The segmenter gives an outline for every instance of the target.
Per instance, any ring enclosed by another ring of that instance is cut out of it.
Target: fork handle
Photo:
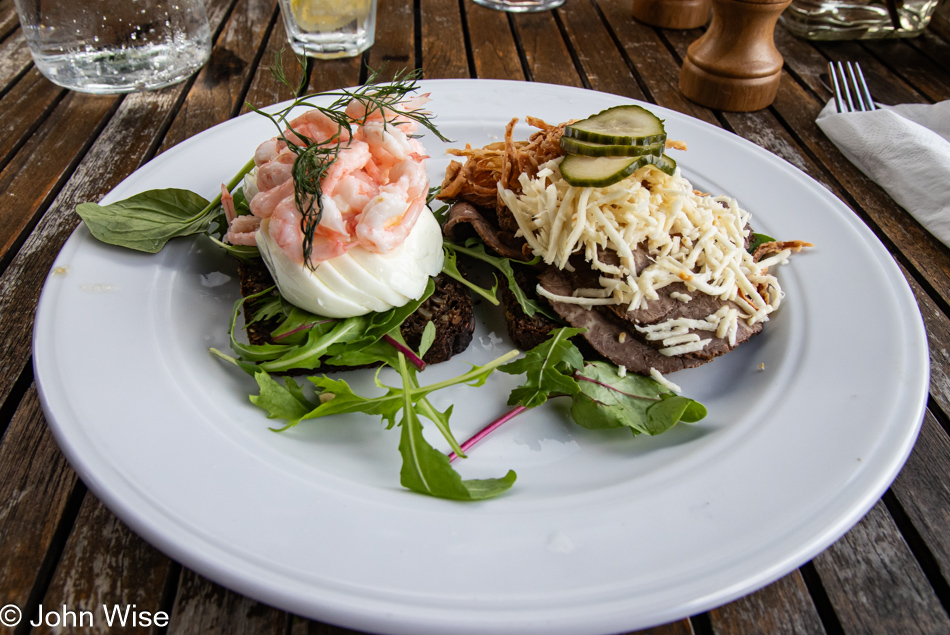
[[[713,0],[713,18],[705,34],[690,45],[680,75],[680,89],[689,99],[711,108],[730,111],[752,111],[767,107],[775,98],[780,82],[783,59],[774,44],[774,28],[780,14],[789,5],[791,0]]]

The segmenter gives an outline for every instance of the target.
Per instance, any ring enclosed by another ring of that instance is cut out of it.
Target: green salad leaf
[[[765,243],[771,242],[775,242],[777,240],[772,237],[765,234],[753,232],[752,236],[752,240],[748,249],[748,253],[754,253],[756,249],[760,246]]]
[[[148,253],[157,253],[173,238],[211,232],[211,222],[221,215],[220,194],[210,202],[194,192],[182,189],[170,188],[146,191],[117,202],[106,205],[83,203],[77,205],[76,210],[94,237],[103,242]],[[251,159],[226,186],[228,190],[234,189],[243,176],[255,166]],[[248,250],[236,248],[233,253],[248,256]]]
[[[573,375],[574,371],[581,369],[584,363],[582,355],[569,338],[582,333],[581,329],[564,327],[554,330],[546,341],[526,353],[524,357],[498,369],[502,372],[513,374],[526,374],[526,381],[522,386],[512,391],[508,401],[509,406],[518,404],[531,408],[543,403],[551,396],[574,395],[579,389]]]
[[[147,191],[108,205],[101,205],[93,203],[80,203],[76,210],[94,237],[103,242],[148,253],[158,253],[171,238],[205,232],[215,211],[204,198],[190,191],[181,189],[164,189]]]
[[[628,427],[634,434],[644,433],[654,435],[664,432],[679,422],[697,422],[706,416],[705,406],[691,399],[677,395],[650,377],[622,374],[617,366],[601,361],[585,362],[576,346],[569,339],[583,331],[572,328],[560,328],[552,331],[548,339],[537,347],[528,351],[523,358],[499,368],[503,372],[511,374],[525,374],[525,383],[512,391],[507,404],[530,408],[535,407],[554,397],[567,396],[572,399],[571,416],[577,424],[590,429],[598,429]]]

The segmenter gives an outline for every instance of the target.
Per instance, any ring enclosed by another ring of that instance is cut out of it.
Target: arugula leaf
[[[754,253],[757,248],[763,244],[769,242],[774,242],[776,239],[772,237],[765,234],[753,233],[752,236],[752,240],[748,249],[748,253]]]
[[[522,405],[529,408],[539,405],[552,396],[573,395],[578,392],[579,388],[573,376],[574,371],[583,368],[585,362],[578,349],[570,342],[569,338],[581,333],[582,329],[564,327],[553,330],[547,340],[533,349],[529,350],[523,358],[499,368],[500,371],[511,374],[526,374],[526,380],[524,385],[512,391],[507,405]]]
[[[500,304],[497,295],[498,287],[497,278],[495,278],[495,283],[491,289],[485,289],[469,281],[462,275],[457,266],[457,257],[452,243],[444,242],[444,256],[442,272],[466,286],[474,292],[483,297],[496,306]]]
[[[274,287],[270,287],[256,294],[244,297],[235,302],[229,324],[230,348],[239,356],[241,361],[248,362],[255,362],[275,359],[292,348],[288,345],[267,344],[259,345],[246,344],[237,340],[235,334],[237,319],[243,306],[247,303],[270,293]],[[252,323],[257,317],[256,315]]]
[[[420,358],[424,356],[434,342],[436,335],[436,325],[430,320],[425,326],[422,334],[418,352]]]
[[[319,367],[321,363],[321,358],[328,354],[329,349],[335,345],[340,345],[360,339],[366,328],[368,320],[366,316],[356,316],[334,322],[329,332],[318,328],[309,329],[306,343],[292,347],[288,347],[287,351],[278,358],[260,362],[260,369],[270,372],[281,372],[298,369],[311,370]]]
[[[423,437],[421,424],[413,405],[411,393],[407,389],[414,384],[413,370],[409,369],[404,355],[400,353],[398,370],[403,378],[403,417],[400,423],[402,427],[399,450],[403,458],[403,464],[400,473],[400,483],[412,491],[442,498],[457,500],[481,500],[496,496],[510,488],[516,480],[516,473],[510,469],[503,478],[464,481],[452,467],[447,456],[433,448]],[[447,421],[451,406],[443,415]]]
[[[467,239],[464,246],[459,246],[444,240],[444,245],[450,249],[490,264],[497,269],[504,275],[510,290],[524,313],[529,317],[533,317],[537,312],[545,316],[560,323],[561,319],[554,313],[537,302],[528,298],[524,291],[517,282],[510,258],[488,255],[484,245],[477,236]],[[530,262],[519,264],[528,265],[536,263],[539,259]]]
[[[435,449],[424,439],[420,417],[425,417],[433,421],[455,452],[461,456],[462,452],[449,427],[452,406],[440,413],[427,399],[428,393],[457,384],[481,385],[492,371],[519,353],[515,350],[481,367],[475,366],[469,371],[455,378],[427,386],[419,386],[416,371],[407,364],[405,355],[383,342],[377,342],[361,350],[365,356],[372,357],[377,350],[380,356],[374,361],[385,361],[397,370],[402,380],[401,388],[381,384],[377,370],[376,385],[387,390],[382,396],[368,398],[357,394],[345,381],[322,376],[309,377],[310,381],[318,391],[319,404],[315,406],[304,396],[300,387],[289,377],[282,386],[259,368],[255,374],[261,393],[250,397],[251,401],[268,412],[269,418],[284,418],[288,423],[275,431],[281,431],[297,425],[302,421],[335,414],[358,412],[381,416],[388,429],[398,424],[402,427],[399,449],[402,455],[401,483],[411,490],[429,495],[457,500],[481,500],[495,496],[509,489],[516,480],[515,472],[509,471],[502,479],[464,480],[452,469],[448,457]]]
[[[103,206],[95,203],[81,203],[75,209],[94,237],[103,242],[148,253],[158,253],[171,238],[205,232],[214,211],[211,205],[202,197],[190,191],[181,189],[163,189],[143,192],[127,199]]]
[[[287,377],[283,386],[263,371],[258,370],[254,375],[260,390],[259,395],[250,395],[250,401],[266,411],[268,418],[279,418],[288,420],[290,426],[294,425],[315,407],[306,399],[296,382],[291,378]]]
[[[233,245],[229,243],[225,243],[209,233],[208,238],[217,246],[225,251],[232,256],[245,261],[260,257],[260,252],[257,246],[241,245]]]

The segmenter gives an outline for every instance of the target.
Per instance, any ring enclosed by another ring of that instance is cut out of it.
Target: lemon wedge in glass
[[[294,18],[301,30],[309,32],[327,32],[337,30],[355,21],[362,22],[367,18],[371,7],[371,0],[291,0],[291,7]]]

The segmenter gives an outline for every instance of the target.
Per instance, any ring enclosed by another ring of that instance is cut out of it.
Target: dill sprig
[[[408,95],[418,90],[421,70],[403,70],[396,72],[391,82],[378,83],[379,73],[372,70],[364,85],[354,89],[345,89],[302,95],[285,107],[270,114],[248,103],[250,109],[270,119],[278,129],[277,136],[296,156],[291,172],[294,185],[295,204],[302,215],[301,224],[304,262],[309,269],[314,269],[311,259],[315,231],[321,220],[323,211],[321,187],[328,170],[352,136],[352,124],[364,125],[376,112],[381,115],[385,126],[391,124],[397,126],[404,122],[387,122],[386,111],[397,111],[396,106]],[[326,140],[316,140],[289,128],[289,115],[295,109],[301,107],[316,109],[325,115],[337,125],[337,132]],[[450,141],[435,127],[433,113],[420,109],[406,111],[398,110],[399,115],[424,127],[442,141]],[[284,71],[279,52],[271,72],[276,80],[298,93],[302,91],[303,85],[293,86]],[[360,119],[352,120],[345,113],[346,108],[353,100],[361,104],[365,113]],[[315,97],[325,103],[327,97],[335,98],[329,106],[314,103]],[[298,57],[298,64],[307,63]]]

